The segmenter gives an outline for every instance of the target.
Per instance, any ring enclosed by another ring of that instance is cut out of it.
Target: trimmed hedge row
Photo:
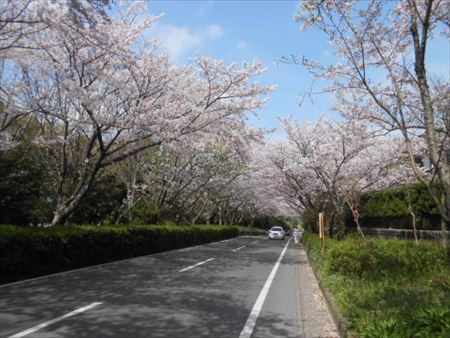
[[[8,282],[102,263],[191,246],[238,236],[239,232],[238,227],[228,226],[204,225],[186,226],[152,225],[117,226],[75,226],[44,228],[28,228],[6,225],[0,225],[0,283]]]
[[[407,187],[402,186],[398,187],[392,188],[370,193],[364,196],[361,203],[361,217],[394,217],[409,216],[407,192]],[[439,215],[436,205],[426,187],[420,184],[413,184],[409,189],[409,199],[413,209],[417,215]]]
[[[408,229],[412,229],[412,218],[408,209],[409,202],[416,216],[416,228],[422,230],[440,230],[441,226],[441,220],[436,206],[428,190],[422,184],[414,184],[408,187],[402,186],[369,193],[364,196],[361,201],[361,218],[360,223],[365,228],[381,228]],[[349,210],[346,219],[346,224],[352,229],[357,227]]]

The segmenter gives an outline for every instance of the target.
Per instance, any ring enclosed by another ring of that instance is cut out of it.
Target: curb
[[[351,338],[348,333],[347,323],[346,320],[338,308],[337,303],[334,297],[328,289],[324,286],[314,265],[312,264],[307,251],[301,243],[301,247],[305,250],[309,265],[311,267],[320,289],[326,302],[334,322],[341,338]]]

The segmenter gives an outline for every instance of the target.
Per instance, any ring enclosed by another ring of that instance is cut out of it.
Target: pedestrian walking
[[[294,238],[295,244],[298,244],[302,236],[302,233],[299,229],[295,229],[294,232]]]

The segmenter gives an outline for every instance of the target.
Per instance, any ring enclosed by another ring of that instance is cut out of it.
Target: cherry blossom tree
[[[363,2],[335,0],[310,0],[301,2],[297,20],[302,24],[304,29],[317,28],[325,33],[336,50],[336,56],[340,62],[333,65],[322,65],[304,58],[303,63],[316,76],[329,81],[330,85],[326,91],[335,94],[338,101],[336,109],[351,121],[363,119],[372,122],[387,132],[399,131],[405,142],[412,168],[418,180],[426,185],[438,208],[442,219],[442,231],[443,245],[446,246],[448,225],[450,221],[450,188],[448,102],[448,78],[441,80],[439,85],[434,86],[429,72],[427,55],[428,47],[435,35],[441,33],[448,37],[449,21],[449,2],[444,0],[407,0],[396,2],[386,2],[379,0],[372,0]],[[416,135],[424,135],[427,144],[426,155],[433,165],[433,174],[429,177],[423,175],[415,161],[412,140]]]
[[[361,237],[365,238],[360,222],[360,214],[359,212],[361,199],[363,195],[372,191],[377,191],[391,187],[399,183],[396,178],[399,168],[403,168],[400,149],[402,145],[400,141],[395,139],[384,137],[378,137],[372,138],[366,134],[365,147],[356,157],[349,161],[345,167],[345,175],[339,187],[341,195],[351,211],[359,233]]]
[[[32,43],[32,36],[48,27],[43,17],[38,15],[38,10],[42,10],[45,16],[46,10],[44,7],[39,8],[42,4],[34,3],[30,0],[13,0],[8,1],[2,2],[0,9],[0,56],[3,60],[7,55],[6,53],[16,51],[16,49],[32,49],[36,48],[36,45]]]
[[[195,142],[173,142],[172,144],[144,151],[117,164],[113,169],[127,187],[127,199],[124,204],[123,212],[119,215],[118,222],[128,213],[131,222],[131,212],[134,207],[144,208],[148,211],[147,216],[154,222],[162,221],[157,216],[167,217],[179,223],[189,221],[194,224],[200,219],[209,223],[214,216],[218,223],[235,223],[241,221],[245,212],[250,206],[253,197],[248,178],[251,172],[248,155],[249,146],[241,143],[238,147],[229,139],[214,140],[210,135],[206,140],[198,137],[195,133]],[[170,210],[171,215],[162,215]]]
[[[33,123],[33,117],[10,90],[12,83],[19,81],[22,73],[10,65],[27,56],[30,51],[43,53],[48,56],[52,47],[64,43],[64,36],[53,35],[51,39],[41,39],[42,35],[48,37],[50,31],[58,29],[58,25],[82,34],[79,29],[86,25],[93,26],[100,18],[107,19],[105,10],[110,4],[111,0],[66,0],[56,1],[11,0],[0,2],[0,150],[17,145],[16,141],[22,137],[29,125]]]
[[[342,236],[345,230],[344,217],[346,203],[352,210],[359,234],[364,237],[359,221],[358,209],[361,195],[371,190],[388,187],[392,181],[387,170],[397,162],[400,154],[398,144],[395,139],[391,138],[375,136],[373,131],[364,124],[339,122],[322,118],[315,123],[299,123],[293,120],[283,120],[282,123],[287,134],[287,144],[289,144],[290,154],[285,157],[294,159],[296,173],[292,170],[286,170],[289,174],[290,180],[296,182],[295,190],[299,196],[306,196],[316,190],[315,197],[321,192],[326,192],[326,198],[330,204],[332,212],[329,218],[329,227],[336,223],[338,227],[338,234]],[[308,201],[310,207],[314,206]],[[314,196],[309,198],[314,201]],[[309,207],[304,201],[304,206]],[[305,182],[299,185],[297,182]]]
[[[55,20],[48,18],[49,28],[32,35],[37,46],[47,41],[58,41],[55,45],[46,46],[44,53],[40,48],[15,56],[8,73],[16,72],[19,76],[7,82],[5,92],[40,124],[36,142],[47,151],[47,162],[55,180],[56,207],[52,224],[62,224],[73,211],[90,187],[99,170],[119,162],[150,148],[175,142],[192,142],[190,135],[208,135],[216,139],[227,139],[238,144],[250,136],[245,126],[245,113],[262,107],[266,102],[260,96],[271,91],[272,87],[251,83],[251,79],[264,70],[259,63],[245,64],[240,68],[235,64],[229,65],[210,57],[198,58],[191,66],[177,67],[170,64],[167,56],[157,53],[155,41],[143,40],[144,33],[157,21],[156,17],[143,17],[146,11],[145,3],[137,2],[119,7],[117,17],[109,18],[98,14],[94,25],[82,24],[75,29],[63,19],[72,14],[57,4],[51,9],[57,14]]]
[[[24,41],[27,36],[32,35],[46,27],[42,20],[34,16],[34,11],[30,9],[31,5],[31,1],[9,1],[0,3],[0,102],[0,150],[6,149],[14,145],[14,139],[17,134],[21,134],[12,128],[22,118],[27,115],[25,112],[13,107],[13,103],[9,94],[5,89],[5,84],[9,79],[14,78],[14,74],[7,74],[6,68],[10,58],[16,53],[18,49],[27,48],[32,48],[32,46],[28,46]]]
[[[254,195],[260,198],[265,196],[266,205],[284,204],[289,206],[287,215],[316,213],[324,210],[327,216],[328,232],[332,233],[333,225],[338,225],[338,231],[344,232],[344,215],[350,210],[360,236],[365,237],[360,222],[359,208],[362,196],[370,192],[382,190],[394,186],[402,185],[407,188],[417,182],[409,163],[406,147],[402,138],[378,135],[375,130],[362,123],[350,124],[346,122],[338,122],[322,118],[315,123],[299,123],[292,119],[284,120],[283,124],[288,136],[285,140],[259,147],[254,163],[259,168],[253,175],[259,184],[253,186],[262,188]],[[423,138],[416,138],[412,141],[415,157],[419,159],[424,147]],[[429,175],[424,168],[420,168],[424,175]],[[416,235],[413,215],[413,228]]]
[[[258,214],[271,214],[286,217],[294,217],[302,214],[305,210],[313,208],[315,205],[318,189],[315,178],[311,179],[310,173],[298,161],[297,155],[291,144],[285,141],[279,141],[277,142],[267,142],[264,144],[255,144],[251,153],[252,162],[249,180],[254,197],[254,208]]]

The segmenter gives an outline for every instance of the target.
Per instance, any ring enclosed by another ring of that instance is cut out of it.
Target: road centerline
[[[264,302],[269,290],[271,285],[280,265],[281,261],[284,256],[291,239],[289,239],[281,253],[271,272],[264,285],[257,299],[243,328],[238,338],[249,338],[252,334],[258,317],[262,309]]]
[[[37,325],[25,330],[10,336],[7,338],[20,338],[35,332],[43,328],[65,319],[86,311],[91,309],[103,303],[101,302],[94,302],[90,304],[80,308],[74,310],[70,312],[55,318]]]
[[[216,258],[210,258],[206,260],[195,264],[179,270],[179,272],[183,272],[194,268],[196,267],[204,264],[215,259]]]
[[[242,246],[232,250],[234,252],[246,247],[245,245],[243,246]]]

